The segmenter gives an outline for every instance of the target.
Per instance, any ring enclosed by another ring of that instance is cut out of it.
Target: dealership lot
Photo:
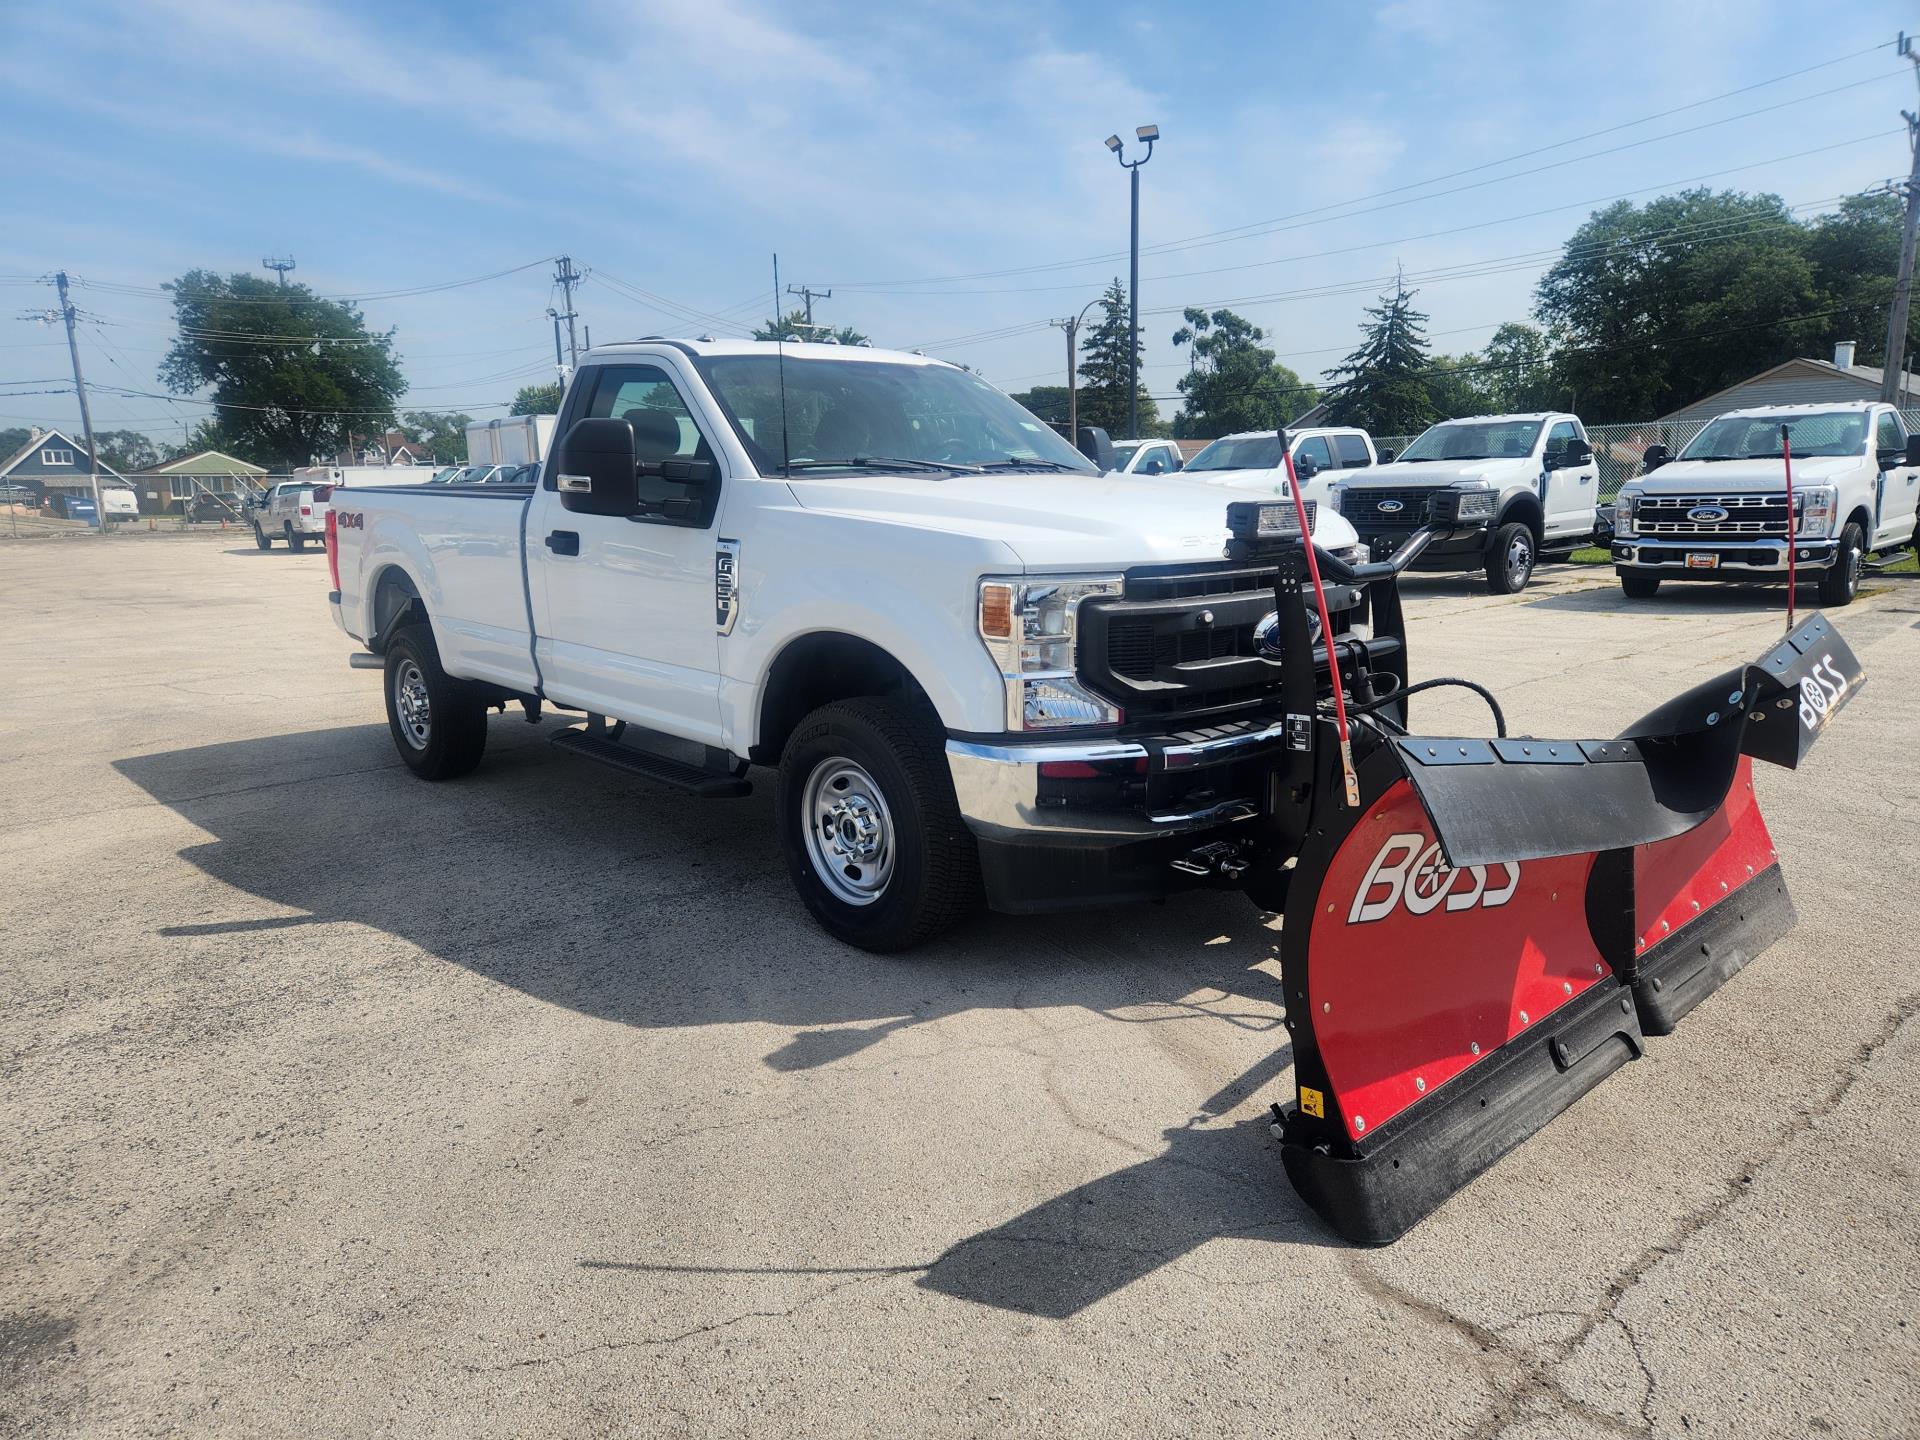
[[[883,959],[839,946],[810,925],[785,878],[764,771],[747,801],[698,803],[563,757],[516,716],[494,719],[488,760],[471,780],[429,788],[399,766],[372,673],[352,671],[324,603],[326,560],[212,536],[23,541],[0,546],[0,853],[10,877],[0,921],[9,1005],[0,1020],[0,1434],[828,1434],[1887,1434],[1920,1427],[1920,1129],[1920,977],[1905,886],[1920,860],[1911,701],[1920,677],[1920,581],[1882,578],[1837,618],[1870,678],[1798,775],[1763,766],[1758,779],[1802,921],[1683,1025],[1389,1250],[1335,1243],[1287,1188],[1264,1109],[1290,1093],[1273,929],[1237,895],[1041,920],[985,917],[920,953]],[[1608,735],[1675,691],[1762,651],[1780,633],[1781,592],[1701,587],[1625,603],[1607,571],[1553,567],[1522,597],[1488,598],[1474,577],[1409,582],[1414,677],[1450,673],[1495,686],[1517,731]],[[1482,730],[1478,701],[1420,698],[1421,728]]]

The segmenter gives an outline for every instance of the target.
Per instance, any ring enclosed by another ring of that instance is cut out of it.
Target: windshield
[[[1276,434],[1218,439],[1205,447],[1184,467],[1185,471],[1210,471],[1240,469],[1275,469],[1282,464],[1281,450]]]
[[[1400,462],[1497,458],[1523,458],[1530,454],[1543,422],[1536,420],[1445,422],[1432,426],[1415,439],[1398,458]]]
[[[1867,436],[1866,412],[1825,412],[1798,416],[1784,421],[1776,416],[1722,416],[1710,422],[1684,449],[1679,459],[1712,461],[1781,456],[1780,429],[1784,422],[1789,432],[1793,456],[1842,456],[1863,454]]]
[[[788,357],[783,365],[774,353],[698,357],[695,364],[762,475],[842,469],[899,469],[936,475],[941,469],[967,470],[983,466],[1095,472],[1095,467],[1050,428],[979,377],[949,366]]]
[[[1113,444],[1113,455],[1116,468],[1123,468],[1139,450],[1144,442],[1140,441],[1121,441]]]

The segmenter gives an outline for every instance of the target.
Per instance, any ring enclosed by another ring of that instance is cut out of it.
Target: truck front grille
[[[1342,514],[1362,532],[1388,530],[1415,530],[1426,524],[1431,497],[1443,487],[1356,487],[1345,492],[1341,505]]]
[[[1151,567],[1128,572],[1124,598],[1089,600],[1080,612],[1079,670],[1084,683],[1123,706],[1130,719],[1206,713],[1256,703],[1268,697],[1278,681],[1278,662],[1262,654],[1256,634],[1260,622],[1274,610],[1275,571],[1267,567]]]
[[[1727,539],[1786,538],[1789,533],[1789,515],[1784,492],[1776,494],[1698,495],[1677,496],[1642,495],[1635,510],[1636,533],[1645,538]]]

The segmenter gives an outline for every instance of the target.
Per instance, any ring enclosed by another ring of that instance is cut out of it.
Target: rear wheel
[[[261,550],[269,550],[271,546],[271,539],[262,529],[258,523],[254,522],[252,526],[257,548]]]
[[[454,779],[472,772],[482,760],[487,736],[487,705],[465,683],[447,675],[441,666],[429,627],[415,622],[400,629],[389,642],[385,657],[385,694],[390,730],[401,758],[418,777],[431,781]]]
[[[1531,529],[1522,522],[1512,522],[1497,527],[1490,540],[1486,557],[1486,581],[1489,592],[1495,594],[1517,594],[1524,590],[1532,575],[1537,557],[1537,542]]]
[[[1849,522],[1842,530],[1834,563],[1821,577],[1818,594],[1821,605],[1837,608],[1849,604],[1857,596],[1864,545],[1864,532],[1857,523]]]
[[[290,521],[284,524],[284,533],[287,544],[290,550],[297,553],[303,551],[305,546],[305,537],[294,530]]]
[[[883,953],[910,948],[946,930],[977,906],[981,890],[976,844],[960,814],[943,754],[944,733],[928,711],[896,697],[867,697],[825,705],[804,718],[789,741],[780,761],[778,804],[783,845],[794,885],[817,922],[833,936],[862,949]]]
[[[1656,595],[1660,587],[1661,581],[1660,577],[1620,572],[1618,577],[1625,597],[1637,599],[1650,599]]]

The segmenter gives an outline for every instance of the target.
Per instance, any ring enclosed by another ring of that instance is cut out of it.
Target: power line
[[[329,295],[315,294],[262,297],[229,296],[220,298],[220,303],[281,305],[312,302],[318,303],[355,304],[367,301],[388,300],[442,292],[484,283],[545,265],[559,257],[544,256],[532,261],[481,275],[394,289]],[[175,286],[141,286],[117,282],[93,281],[74,276],[75,285],[114,294],[153,296],[172,299],[179,293]]]

